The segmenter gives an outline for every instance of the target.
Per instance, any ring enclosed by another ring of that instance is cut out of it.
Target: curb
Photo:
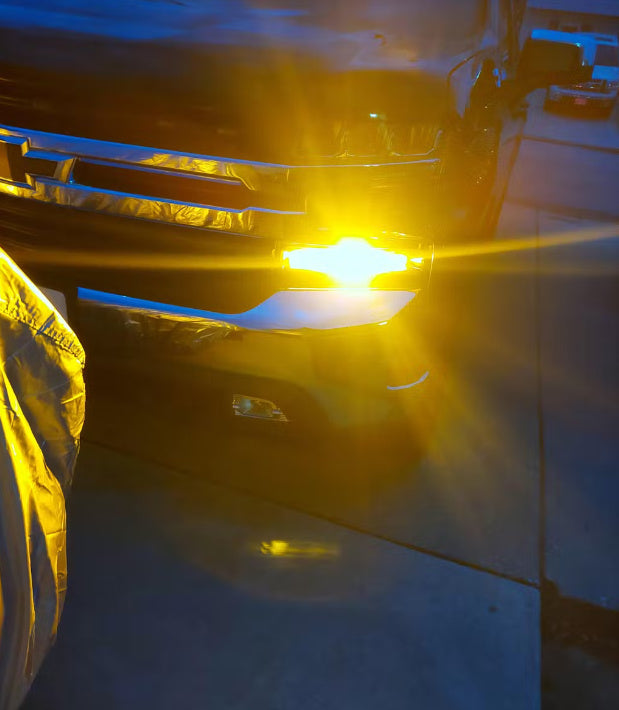
[[[612,154],[619,154],[619,147],[606,147],[595,145],[579,143],[553,138],[545,138],[527,134],[523,134],[522,138],[530,141],[561,145],[582,149]]]
[[[539,202],[535,199],[519,198],[512,198],[508,196],[505,200],[505,204],[528,208],[538,209],[546,213],[562,217],[572,218],[580,220],[601,222],[613,224],[619,222],[619,213],[575,207],[558,203],[547,203]]]

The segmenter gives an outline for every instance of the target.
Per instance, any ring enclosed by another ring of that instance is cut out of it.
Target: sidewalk
[[[617,472],[619,453],[618,433],[619,425],[619,227],[617,223],[615,238],[543,249],[540,253],[540,335],[546,491],[546,575],[564,595],[619,611],[619,566],[617,562],[619,479]],[[562,218],[541,213],[540,218],[540,243],[556,235],[612,234],[612,226]]]
[[[619,156],[604,150],[619,147],[619,130],[616,120],[598,121],[559,116],[541,112],[543,92],[534,94],[525,134],[553,137],[552,143],[524,140],[514,171],[501,221],[516,224],[518,219],[525,220],[521,234],[538,235],[541,248],[546,246],[548,238],[565,238],[567,243],[538,251],[540,386],[543,434],[542,471],[545,494],[545,551],[543,565],[546,576],[563,595],[615,610],[619,609],[619,572],[614,553],[619,532],[616,504],[619,493],[617,471],[619,416],[618,343],[619,207],[617,188],[619,177]],[[553,145],[554,139],[564,137],[577,146]],[[600,151],[581,147],[589,143]],[[605,239],[591,240],[595,235],[604,235]]]

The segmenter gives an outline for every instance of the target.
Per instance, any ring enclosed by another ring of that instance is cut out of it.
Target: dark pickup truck
[[[67,295],[71,319],[91,357],[133,358],[139,367],[181,373],[188,383],[210,381],[223,393],[221,414],[283,422],[322,419],[338,427],[387,421],[416,405],[432,378],[433,363],[416,327],[426,305],[436,243],[491,237],[517,147],[523,118],[522,101],[530,89],[575,75],[580,59],[570,46],[530,41],[522,58],[518,41],[522,3],[509,0],[232,0],[221,2],[125,2],[60,0],[28,5],[0,0],[4,13],[0,20],[0,243],[37,282]]]

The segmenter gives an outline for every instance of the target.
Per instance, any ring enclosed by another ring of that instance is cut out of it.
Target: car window
[[[619,47],[610,45],[599,45],[596,52],[594,65],[619,67]]]

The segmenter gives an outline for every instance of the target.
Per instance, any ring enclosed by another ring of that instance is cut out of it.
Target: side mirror
[[[593,67],[584,64],[584,53],[583,46],[576,42],[561,42],[539,39],[529,38],[525,43],[521,53],[517,74],[517,81],[531,90],[548,86],[552,84],[568,85],[590,80],[592,75]]]

